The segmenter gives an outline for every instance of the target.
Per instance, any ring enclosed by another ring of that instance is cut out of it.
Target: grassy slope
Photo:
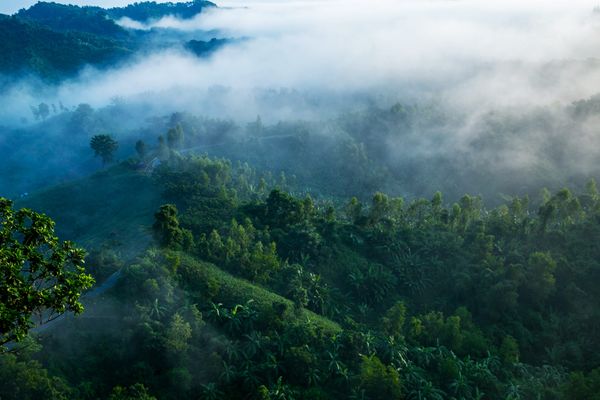
[[[123,165],[118,165],[94,174],[89,177],[53,187],[33,194],[17,203],[17,207],[27,207],[46,214],[55,220],[57,233],[61,239],[74,241],[87,248],[100,247],[104,242],[119,243],[124,255],[132,255],[142,250],[151,242],[150,227],[153,221],[153,214],[163,202],[159,190],[150,177],[134,171]]]
[[[35,193],[17,203],[17,207],[26,207],[45,213],[55,220],[57,232],[61,239],[75,241],[80,245],[89,249],[100,246],[104,243],[118,241],[121,245],[121,252],[127,258],[137,255],[151,243],[151,233],[150,228],[154,218],[153,214],[163,202],[159,189],[150,177],[134,171],[123,165],[118,165],[85,178]],[[287,304],[289,310],[293,310],[293,302],[266,289],[225,272],[213,264],[200,261],[181,253],[181,262],[203,270],[212,279],[218,282],[220,288],[218,296],[221,301],[228,303],[244,303],[250,299],[254,300],[256,306],[262,311],[269,309],[277,302]],[[303,310],[295,317],[304,321],[309,320],[315,323],[325,331],[332,333],[340,330],[340,326],[328,319],[307,310]]]

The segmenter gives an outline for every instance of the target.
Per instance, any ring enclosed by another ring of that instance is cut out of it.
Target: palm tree
[[[287,348],[287,343],[286,339],[279,334],[276,330],[273,334],[273,336],[272,340],[274,343],[277,351],[277,355],[282,356]]]
[[[215,400],[222,399],[224,395],[224,393],[218,389],[215,383],[209,383],[207,384],[202,384],[201,387],[202,398],[208,400]]]
[[[272,382],[275,378],[279,376],[280,372],[283,372],[283,369],[277,359],[275,355],[267,351],[264,362],[260,364],[259,369],[265,372],[269,381]]]
[[[225,383],[229,383],[235,380],[238,374],[236,369],[234,365],[231,365],[225,362],[223,362],[223,371],[220,376],[220,379],[224,381]]]
[[[210,317],[215,321],[219,322],[225,313],[226,313],[227,309],[223,308],[223,304],[221,303],[216,304],[212,302],[211,303],[211,308],[209,312],[209,317]]]
[[[239,359],[241,354],[240,349],[239,342],[236,340],[230,342],[228,346],[225,347],[225,351],[228,359],[231,362],[235,361]]]
[[[457,398],[465,398],[470,397],[470,384],[467,378],[463,375],[461,371],[459,371],[457,376],[450,385],[451,391],[452,389],[453,394],[457,396]]]
[[[506,396],[506,400],[517,400],[521,399],[521,392],[520,385],[519,385],[514,382],[510,382],[508,387],[507,390]]]
[[[149,315],[150,317],[155,319],[158,320],[163,316],[166,310],[166,307],[160,305],[158,298],[155,298],[150,308]]]
[[[337,352],[332,352],[328,351],[327,353],[329,361],[328,365],[328,369],[330,373],[334,375],[339,373],[344,367],[343,361],[339,360]]]
[[[315,368],[310,368],[307,374],[307,381],[309,386],[315,386],[320,382],[321,378],[321,373],[319,369]]]
[[[260,382],[258,378],[255,374],[252,368],[248,368],[248,366],[246,366],[240,375],[248,389],[253,390],[257,387],[259,386]]]
[[[366,355],[370,356],[371,355],[375,353],[374,345],[375,337],[370,330],[369,331],[365,333],[361,333],[361,337],[363,341],[363,343],[366,349]]]
[[[421,387],[419,387],[416,393],[417,396],[416,399],[421,400],[442,400],[446,397],[446,393],[440,389],[435,387],[431,381],[427,380],[423,382]],[[411,397],[414,398],[416,397]]]
[[[256,331],[252,331],[251,333],[243,336],[247,339],[244,347],[246,354],[252,357],[258,352],[262,349],[263,345],[262,344],[262,335]]]
[[[279,377],[275,385],[269,388],[269,398],[273,400],[290,400],[295,399],[295,394],[293,390],[283,383],[282,377]]]
[[[485,398],[485,393],[478,388],[480,387],[475,387],[475,391],[473,396],[474,400],[481,400]]]
[[[118,142],[112,139],[111,135],[96,135],[92,137],[90,142],[90,146],[94,151],[96,156],[100,156],[102,159],[103,165],[105,165],[113,160],[114,153],[118,147]]]

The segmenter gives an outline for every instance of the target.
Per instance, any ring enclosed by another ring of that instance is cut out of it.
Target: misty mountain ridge
[[[167,48],[188,49],[197,56],[206,56],[220,47],[228,43],[229,39],[221,38],[212,41],[196,40],[194,34],[183,37],[167,30],[154,28],[150,31],[139,31],[121,26],[117,23],[117,19],[126,18],[136,21],[145,22],[169,16],[183,19],[194,17],[207,8],[217,7],[213,2],[195,0],[187,3],[161,3],[149,2],[137,3],[121,8],[104,9],[99,7],[67,5],[48,2],[39,2],[27,9],[23,9],[13,15],[0,17],[0,50],[3,56],[0,66],[0,74],[21,76],[31,74],[47,81],[56,82],[72,77],[85,66],[104,68],[126,62],[134,55]]]
[[[21,9],[16,16],[46,25],[58,30],[75,30],[80,31],[87,28],[85,22],[95,25],[104,23],[104,30],[100,29],[90,33],[107,34],[112,34],[111,30],[116,30],[113,25],[118,25],[114,21],[124,17],[139,22],[147,22],[151,20],[157,20],[169,16],[182,19],[190,19],[203,12],[206,8],[217,7],[213,2],[202,0],[194,0],[189,2],[165,3],[157,3],[152,1],[138,2],[123,7],[105,8],[94,6],[86,6],[68,5],[52,2],[45,2],[41,1],[26,9]]]

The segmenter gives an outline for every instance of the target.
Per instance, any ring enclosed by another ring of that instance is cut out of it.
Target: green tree
[[[171,351],[181,353],[186,351],[188,347],[188,342],[192,336],[192,332],[191,325],[187,322],[177,313],[176,313],[171,320],[168,327],[165,339],[165,343],[168,349],[173,350]]]
[[[563,394],[565,399],[578,400],[600,400],[600,368],[596,368],[586,375],[580,371],[574,372],[570,374],[568,381],[563,388]]]
[[[525,274],[525,280],[523,286],[524,295],[536,305],[541,305],[555,289],[556,279],[554,275],[557,265],[549,253],[535,252],[529,258]]]
[[[384,365],[376,355],[366,356],[363,355],[360,367],[360,373],[359,377],[360,385],[369,399],[393,400],[402,398],[402,386],[399,374],[393,367]]]
[[[46,370],[36,361],[20,361],[14,354],[3,354],[0,358],[0,398],[4,400],[35,400],[39,399],[60,400],[66,400],[72,398],[74,394],[65,381],[58,377],[51,377]]]
[[[345,212],[347,217],[352,223],[356,223],[359,219],[361,217],[362,209],[362,205],[358,200],[356,197],[352,197],[352,198],[345,208]]]
[[[22,340],[34,323],[33,316],[39,324],[46,322],[69,310],[77,314],[83,312],[83,306],[79,300],[82,291],[92,286],[94,279],[83,270],[85,252],[70,242],[60,242],[54,233],[54,222],[48,217],[28,209],[12,210],[12,201],[0,197],[0,344]]]
[[[382,319],[382,326],[383,330],[387,335],[392,336],[396,338],[401,338],[403,335],[403,330],[406,319],[406,307],[403,301],[398,301],[395,305],[390,308],[385,314]]]
[[[110,135],[106,135],[102,134],[93,136],[90,142],[90,146],[94,151],[96,156],[100,156],[104,165],[113,161],[114,154],[118,147],[118,142],[113,139]]]
[[[155,221],[153,225],[153,231],[155,240],[163,247],[168,247],[179,250],[182,249],[187,249],[191,247],[193,240],[191,232],[179,226],[178,211],[175,205],[171,204],[166,204],[161,206],[159,210],[155,215]]]
[[[374,194],[372,200],[372,204],[369,215],[369,219],[371,224],[377,224],[381,219],[385,218],[389,210],[389,200],[388,196],[380,192]]]
[[[501,345],[499,349],[499,354],[502,360],[507,363],[519,363],[519,348],[518,343],[512,336],[508,335],[503,338]]]
[[[174,128],[171,128],[167,133],[167,139],[168,147],[171,149],[175,149],[181,147],[183,143],[184,137],[184,133],[182,128],[180,124],[176,124],[178,125]]]

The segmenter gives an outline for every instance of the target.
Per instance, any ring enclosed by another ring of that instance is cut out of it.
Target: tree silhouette
[[[106,135],[97,135],[93,136],[90,142],[90,146],[94,151],[96,156],[100,156],[104,165],[113,161],[113,157],[115,152],[118,148],[118,142],[113,139],[110,135]]]

